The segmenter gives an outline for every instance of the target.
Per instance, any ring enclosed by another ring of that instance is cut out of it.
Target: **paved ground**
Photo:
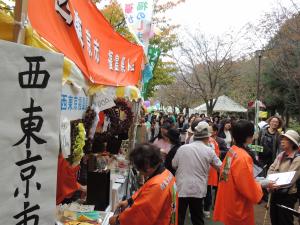
[[[263,204],[255,206],[255,215],[256,225],[263,225],[263,223],[265,212],[265,207],[264,209],[265,203],[263,203]],[[222,225],[222,223],[214,222],[210,219],[206,219],[205,221],[205,225]],[[185,223],[185,225],[192,225],[191,221],[189,216],[187,215]],[[267,219],[265,225],[271,225],[269,217],[269,213],[267,216]]]

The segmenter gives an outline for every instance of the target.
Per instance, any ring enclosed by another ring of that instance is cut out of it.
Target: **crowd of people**
[[[131,198],[120,203],[123,212],[111,218],[110,224],[158,224],[162,225],[173,224],[183,225],[188,207],[193,225],[203,225],[205,217],[212,217],[214,221],[219,221],[226,225],[255,225],[254,204],[261,203],[264,199],[270,203],[270,216],[272,225],[293,225],[293,213],[278,205],[294,208],[299,198],[300,189],[297,182],[300,177],[300,156],[299,152],[300,136],[295,130],[289,130],[283,133],[280,129],[283,124],[282,120],[276,116],[270,117],[264,126],[260,128],[259,134],[254,137],[254,123],[243,119],[225,118],[221,119],[217,116],[210,118],[203,114],[197,114],[187,117],[181,114],[176,117],[172,114],[168,115],[162,113],[158,116],[148,115],[141,119],[137,135],[137,146],[131,153],[130,158],[136,169],[145,175],[145,184]],[[290,185],[281,187],[274,182],[266,178],[268,174],[279,173],[289,171],[297,171]],[[248,146],[254,143],[255,137],[258,144],[262,146],[262,151],[258,153]],[[174,184],[176,184],[178,200],[174,201]],[[138,218],[136,223],[132,218]],[[210,214],[213,208],[213,215]]]

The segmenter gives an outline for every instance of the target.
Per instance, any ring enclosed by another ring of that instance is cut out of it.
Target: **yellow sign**
[[[268,116],[268,112],[264,111],[260,111],[259,114],[259,118],[267,118]]]

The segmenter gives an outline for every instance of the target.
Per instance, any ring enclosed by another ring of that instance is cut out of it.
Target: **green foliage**
[[[2,0],[0,0],[0,10],[1,10],[7,14],[13,17],[14,14],[13,9],[14,8],[12,8]]]
[[[268,66],[266,69],[264,79],[264,83],[266,87],[266,91],[267,95],[266,102],[269,107],[280,112],[289,112],[289,114],[299,117],[300,105],[300,55],[300,33],[298,28],[300,24],[300,16],[298,15],[286,21],[282,25],[279,30],[269,42],[267,47],[270,49],[267,54],[268,58]]]
[[[126,21],[125,20],[124,15],[120,6],[117,2],[113,1],[112,1],[110,5],[109,5],[101,11],[104,16],[107,20],[112,26],[115,30],[117,32],[123,36],[123,37],[132,42],[136,44],[135,39],[128,29],[126,25]]]
[[[289,129],[292,129],[296,131],[300,134],[300,126],[299,122],[297,123],[296,121],[292,121],[289,126]]]
[[[161,49],[161,57],[158,62],[154,70],[153,75],[153,79],[151,80],[150,81],[146,91],[146,95],[144,95],[148,97],[153,97],[154,94],[157,86],[164,85],[168,85],[172,83],[175,79],[173,75],[176,71],[177,71],[176,66],[173,62],[165,60],[166,57],[170,56],[169,53],[172,49],[180,45],[177,35],[175,33],[176,28],[179,28],[176,26],[170,26],[168,27],[162,27],[161,29],[161,33],[157,35],[156,35],[150,40],[150,44],[155,46]]]
[[[264,101],[267,107],[268,111],[270,111],[272,115],[273,114],[277,111],[281,113],[284,111],[285,105],[285,99],[287,98],[285,90],[286,88],[284,83],[280,81],[281,80],[276,77],[278,76],[274,71],[272,67],[268,68],[264,69],[266,70],[262,75],[262,86],[264,86],[264,91],[263,95],[264,97]]]
[[[159,47],[161,50],[162,56],[168,56],[169,51],[176,47],[178,47],[180,43],[176,34],[174,33],[178,27],[179,26],[168,26],[166,27],[162,27],[160,28],[161,32],[153,37],[150,41],[150,44]]]
[[[174,63],[172,62],[164,62],[160,59],[159,59],[154,72],[153,79],[149,81],[147,89],[145,96],[145,98],[149,98],[153,96],[156,90],[156,87],[159,85],[167,85],[172,84],[172,83],[175,79],[175,77],[170,74],[174,74],[176,72],[176,68]]]

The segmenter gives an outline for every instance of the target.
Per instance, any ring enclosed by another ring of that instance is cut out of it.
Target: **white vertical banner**
[[[59,54],[47,52],[39,49],[4,41],[0,41],[0,77],[1,81],[0,86],[0,100],[1,104],[0,111],[1,115],[0,126],[0,141],[1,151],[0,164],[2,168],[0,171],[0,182],[1,186],[0,199],[0,224],[36,224],[34,225],[54,224],[55,220],[56,196],[57,165],[59,146],[60,104],[63,60],[63,56]]]
[[[86,110],[90,104],[90,97],[86,95],[82,88],[78,89],[67,83],[62,86],[61,98],[60,103],[61,101],[61,117],[60,132],[61,148],[63,156],[66,158],[71,154],[71,140],[70,135],[71,129],[70,122],[73,120],[82,119]]]
[[[147,55],[148,50],[149,40],[151,37],[152,32],[151,29],[152,19],[154,8],[154,0],[120,0],[118,1],[122,8],[123,12],[124,13],[127,25],[130,31],[134,36],[139,44],[143,46],[145,54]]]

